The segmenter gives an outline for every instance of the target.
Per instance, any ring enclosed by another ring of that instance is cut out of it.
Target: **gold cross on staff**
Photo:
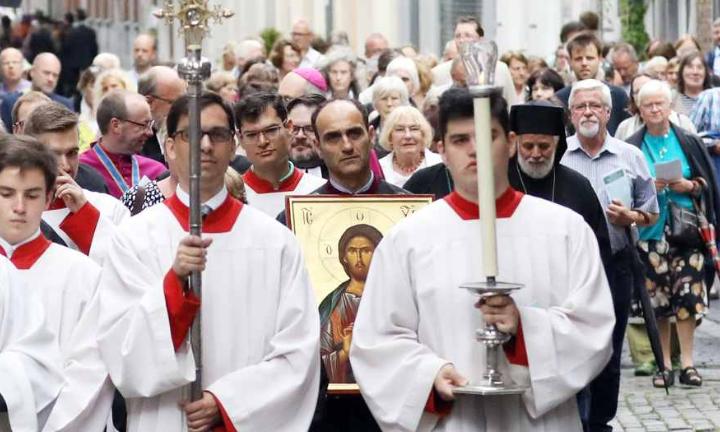
[[[208,20],[213,19],[218,25],[224,19],[232,17],[234,12],[217,4],[211,9],[208,5],[208,0],[180,0],[179,7],[176,6],[172,0],[165,0],[163,8],[154,12],[153,15],[160,19],[164,19],[169,26],[176,18],[181,24],[179,32],[184,34],[188,44],[200,44],[203,38],[209,31]]]

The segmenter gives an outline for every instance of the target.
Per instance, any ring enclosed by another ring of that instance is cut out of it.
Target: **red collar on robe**
[[[304,173],[295,167],[291,175],[279,184],[279,186],[276,190],[271,183],[261,178],[251,169],[246,172],[243,176],[244,182],[254,191],[259,194],[278,192],[293,192],[301,180]]]
[[[206,216],[202,223],[202,233],[224,233],[230,231],[235,223],[241,211],[243,204],[228,194],[224,202],[216,209]],[[173,195],[162,203],[168,207],[185,231],[189,231],[189,208],[175,195]]]
[[[17,269],[24,270],[30,269],[51,245],[50,241],[40,234],[33,240],[18,247],[14,252],[10,260]],[[0,246],[0,255],[7,256],[6,251]]]
[[[464,220],[473,220],[479,218],[479,209],[478,205],[461,197],[455,190],[444,198],[450,207]],[[509,187],[501,196],[496,199],[496,212],[497,218],[508,218],[512,216],[523,198],[524,194]]]

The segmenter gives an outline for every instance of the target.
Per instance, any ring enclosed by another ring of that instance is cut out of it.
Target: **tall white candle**
[[[490,100],[488,97],[474,97],[474,106],[475,138],[477,164],[478,202],[480,210],[480,216],[482,263],[483,271],[486,277],[497,277],[496,215],[495,192],[492,147]]]

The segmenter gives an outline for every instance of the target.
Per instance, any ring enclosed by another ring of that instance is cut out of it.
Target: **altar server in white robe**
[[[0,432],[37,432],[40,420],[46,417],[47,410],[56,396],[62,384],[61,361],[55,338],[46,326],[44,310],[36,292],[27,286],[11,263],[4,257],[0,255]]]
[[[58,175],[55,187],[55,196],[43,216],[43,220],[52,227],[68,246],[81,252],[101,264],[117,225],[129,216],[129,212],[121,202],[110,195],[82,189],[75,181],[79,165],[78,116],[62,105],[54,102],[49,102],[37,106],[26,120],[24,133],[35,137],[55,153],[58,161]]]
[[[234,109],[240,135],[240,141],[252,166],[243,176],[248,204],[273,217],[285,209],[285,197],[289,195],[308,195],[326,183],[326,179],[306,173],[294,166],[290,159],[290,148],[292,121],[288,119],[287,111],[282,97],[275,92],[261,92],[244,98],[235,105]]]
[[[594,234],[580,216],[564,207],[511,190],[507,177],[508,159],[514,148],[507,138],[508,115],[505,101],[499,96],[492,97],[492,126],[498,242],[498,280],[524,284],[524,288],[509,296],[496,296],[480,301],[459,285],[473,281],[484,281],[478,216],[473,101],[466,89],[449,89],[440,99],[441,153],[455,182],[454,192],[397,225],[381,242],[375,252],[354,328],[350,359],[361,392],[382,429],[396,431],[430,430],[459,432],[482,431],[524,432],[529,431],[581,431],[575,396],[603,368],[611,354],[610,340],[614,322],[612,301]],[[462,396],[452,393],[456,386],[481,382],[485,363],[485,348],[475,340],[475,329],[484,327],[486,323],[494,323],[500,330],[514,335],[501,354],[500,369],[508,380],[530,387],[520,396]]]
[[[100,278],[100,267],[88,257],[72,249],[52,243],[40,232],[40,224],[44,209],[51,200],[57,172],[57,163],[53,154],[42,144],[32,137],[8,135],[0,140],[0,190],[3,198],[0,202],[0,253],[10,259],[29,288],[38,293],[45,309],[48,328],[56,335],[65,365],[66,388],[75,389],[69,399],[53,406],[52,415],[59,418],[52,422],[57,425],[48,430],[58,430],[60,418],[71,420],[83,414],[84,420],[74,430],[103,431],[110,408],[113,391],[96,347],[94,332],[96,322],[85,317],[91,299],[94,295]],[[88,355],[77,355],[72,359],[70,353],[82,342],[96,348]],[[90,334],[85,336],[87,343],[77,336],[82,321]],[[98,405],[96,395],[104,396],[104,400]]]
[[[113,381],[127,401],[129,431],[202,431],[220,425],[228,431],[299,431],[308,429],[315,406],[319,382],[319,318],[299,246],[290,231],[263,213],[230,197],[224,187],[224,174],[235,152],[233,115],[231,109],[213,92],[200,97],[202,136],[201,200],[209,211],[204,219],[202,240],[188,235],[188,98],[182,97],[172,105],[167,120],[167,155],[177,169],[179,185],[174,196],[126,221],[112,241],[102,275],[100,349]],[[183,392],[196,377],[192,348],[186,337],[198,310],[202,310],[203,399],[187,403]],[[204,270],[202,300],[186,290],[187,278],[192,270]]]

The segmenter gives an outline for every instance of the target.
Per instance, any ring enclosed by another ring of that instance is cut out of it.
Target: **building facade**
[[[214,60],[219,57],[223,47],[230,40],[238,41],[250,36],[256,36],[265,28],[273,27],[287,34],[294,20],[300,17],[308,18],[318,36],[329,36],[335,29],[347,32],[352,47],[361,55],[365,37],[374,31],[386,35],[392,46],[413,45],[423,52],[441,55],[445,43],[452,37],[454,19],[469,14],[480,17],[487,36],[496,40],[501,52],[511,49],[542,56],[551,55],[559,43],[559,31],[563,23],[576,19],[583,11],[592,10],[601,16],[601,32],[604,40],[619,40],[622,18],[619,13],[619,0],[333,0],[209,0],[210,4],[218,3],[235,11],[235,16],[221,25],[214,25],[204,48],[205,55]],[[117,53],[127,68],[131,64],[132,39],[142,31],[157,32],[161,60],[170,61],[184,56],[184,44],[175,26],[169,26],[153,17],[152,12],[162,6],[163,0],[23,0],[23,10],[42,9],[59,19],[65,11],[81,6],[88,11],[90,25],[97,29],[102,50]],[[674,40],[680,35],[706,29],[711,16],[720,13],[720,0],[647,0],[646,28],[651,36]],[[704,31],[700,38],[707,44],[707,38]]]

